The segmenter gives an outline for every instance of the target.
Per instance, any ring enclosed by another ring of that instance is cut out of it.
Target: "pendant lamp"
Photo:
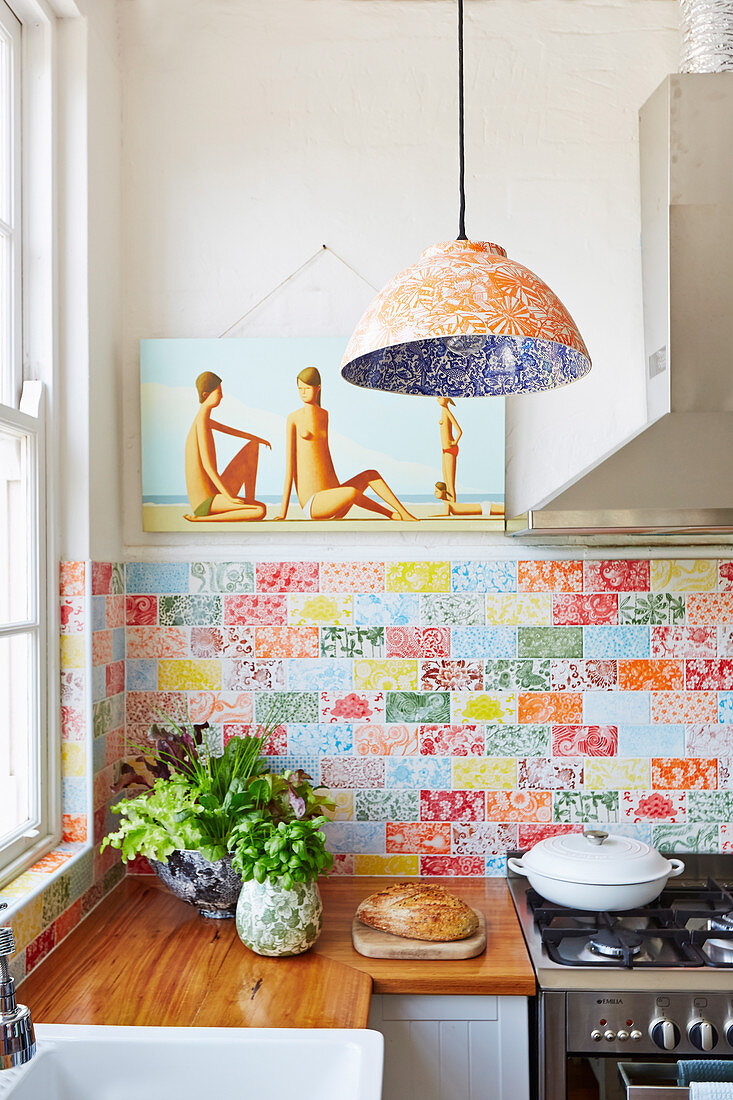
[[[436,244],[425,250],[416,263],[397,274],[376,296],[355,328],[342,361],[341,374],[347,381],[364,388],[414,395],[474,397],[536,392],[557,388],[583,377],[592,369],[588,351],[572,317],[554,292],[532,271],[507,257],[506,251],[498,244],[469,241],[465,233],[465,183],[463,40],[463,0],[458,0],[459,144],[459,233],[458,240]]]

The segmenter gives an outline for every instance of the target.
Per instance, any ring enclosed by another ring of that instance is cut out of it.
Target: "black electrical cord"
[[[459,88],[459,231],[458,240],[467,240],[465,229],[465,162],[464,119],[464,53],[463,49],[464,39],[463,0],[457,0],[458,6],[458,66]]]

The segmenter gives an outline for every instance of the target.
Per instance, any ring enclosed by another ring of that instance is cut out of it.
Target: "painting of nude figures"
[[[455,399],[396,395],[353,387],[341,377],[339,368],[346,338],[252,338],[228,339],[158,339],[141,341],[142,488],[144,530],[201,533],[251,529],[273,524],[284,530],[322,529],[439,528],[501,529],[504,515],[504,404],[501,398]]]

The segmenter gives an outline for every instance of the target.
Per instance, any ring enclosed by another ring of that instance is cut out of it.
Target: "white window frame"
[[[47,394],[53,395],[55,371],[55,232],[56,216],[53,193],[54,143],[54,58],[56,19],[45,0],[11,0],[10,9],[20,25],[19,62],[15,83],[20,99],[16,137],[20,150],[17,167],[15,214],[14,218],[16,294],[14,301],[13,354],[9,376],[0,395],[0,424],[26,441],[30,472],[29,560],[31,564],[31,596],[26,622],[0,625],[2,636],[28,632],[33,637],[32,720],[32,797],[28,823],[0,847],[0,887],[29,867],[61,840],[59,663],[58,656],[58,586],[55,568],[56,542],[53,518],[53,450],[48,437],[54,419],[47,407]]]

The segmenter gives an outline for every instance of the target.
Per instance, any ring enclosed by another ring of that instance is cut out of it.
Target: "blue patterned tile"
[[[459,561],[452,564],[451,572],[452,592],[513,592],[517,590],[517,561]]]
[[[650,656],[650,642],[649,627],[640,625],[625,625],[621,626],[605,625],[592,625],[583,627],[584,641],[583,655],[587,658],[643,658]]]
[[[94,666],[92,672],[92,698],[95,703],[105,699],[106,695],[106,665]]]
[[[106,598],[104,595],[98,596],[92,596],[92,631],[98,631],[106,628]]]
[[[733,722],[733,692],[718,692],[718,722],[727,724]]]
[[[385,762],[385,787],[389,788],[442,790],[451,788],[451,762],[449,758],[406,758],[386,757]]]
[[[451,658],[478,658],[497,659],[516,657],[517,631],[515,627],[507,626],[454,626],[451,631]]]
[[[357,595],[354,600],[353,621],[356,626],[362,625],[371,626],[396,625],[401,626],[419,623],[420,609],[418,594],[396,593],[386,593],[384,594],[367,594]]]
[[[613,834],[631,838],[648,844],[651,843],[651,835],[652,827],[650,823],[617,822],[613,824]]]
[[[95,774],[103,769],[106,765],[106,736],[93,740],[93,771]]]
[[[384,854],[386,844],[386,827],[383,823],[369,822],[334,822],[324,828],[327,838],[326,845],[329,850],[336,853]]]
[[[310,755],[293,755],[289,754],[284,756],[269,756],[263,757],[269,769],[277,774],[281,774],[287,770],[292,771],[302,770],[309,775],[314,785],[318,785],[320,781],[320,770],[317,756]]]
[[[485,873],[487,877],[505,877],[507,872],[507,855],[493,855],[486,858],[486,864]]]
[[[189,563],[128,563],[126,570],[126,590],[128,594],[188,593],[189,589]]]
[[[352,752],[353,747],[353,731],[351,725],[329,724],[309,724],[288,724],[287,729],[287,744],[289,753],[311,755],[335,755]]]
[[[685,753],[685,731],[683,725],[668,725],[660,723],[648,725],[618,725],[618,756],[623,757],[682,757]]]
[[[87,780],[83,777],[63,777],[62,782],[62,813],[73,814],[87,812]]]
[[[114,628],[112,632],[113,651],[112,658],[114,662],[125,658],[126,650],[126,634],[125,627]]]
[[[133,691],[157,690],[157,681],[158,661],[154,659],[128,659],[126,663],[126,689]]]
[[[625,692],[609,691],[583,693],[583,709],[584,725],[643,725],[650,723],[650,693],[642,691]]]
[[[309,690],[328,691],[349,690],[353,685],[353,662],[348,659],[327,659],[292,658],[286,661],[288,685],[291,690]]]

